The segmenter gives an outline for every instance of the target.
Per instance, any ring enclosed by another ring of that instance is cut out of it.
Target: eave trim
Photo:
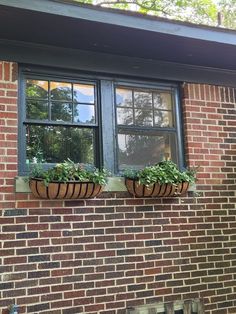
[[[55,0],[10,0],[0,0],[0,6],[12,7],[14,8],[23,9],[57,15],[73,18],[87,20],[87,21],[104,23],[114,25],[147,31],[160,33],[207,41],[211,42],[215,42],[223,44],[236,45],[236,32],[229,30],[220,29],[201,26],[197,26],[181,23],[160,20],[148,17],[138,16],[134,16],[123,13],[123,15],[120,11],[114,12],[115,11],[102,10],[95,7],[87,7],[76,4]]]

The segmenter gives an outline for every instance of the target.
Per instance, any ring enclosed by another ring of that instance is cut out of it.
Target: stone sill
[[[127,191],[126,187],[124,183],[124,178],[122,177],[109,177],[108,179],[108,183],[105,188],[104,191],[109,192],[120,192]],[[18,193],[30,193],[30,189],[28,184],[29,183],[25,181],[26,177],[16,177],[15,180],[15,192]]]
[[[122,177],[109,177],[108,179],[108,183],[105,188],[104,191],[109,192],[122,192],[127,191],[124,181],[124,178]],[[29,183],[25,181],[26,177],[16,177],[15,180],[15,192],[18,193],[30,193],[30,189],[28,184]],[[196,187],[195,184],[193,185],[191,185],[188,190],[189,192],[191,191],[192,192],[196,191]]]

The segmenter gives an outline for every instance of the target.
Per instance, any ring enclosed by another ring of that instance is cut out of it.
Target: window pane
[[[135,112],[135,124],[141,126],[153,126],[153,112],[152,110],[148,110],[136,109]]]
[[[152,93],[148,92],[136,91],[134,93],[134,106],[137,107],[143,108],[147,107],[151,107],[152,105]]]
[[[146,134],[127,134],[118,134],[118,147],[119,149],[118,154],[118,158],[119,170],[121,170],[131,166],[135,168],[140,168],[147,165],[152,165],[164,159],[162,158],[170,158],[175,161],[176,160],[175,147],[175,134],[154,134],[150,135]]]
[[[132,107],[132,91],[127,89],[121,88],[116,88],[116,104],[117,106]]]
[[[28,80],[26,82],[26,97],[29,98],[36,98],[47,99],[48,95],[48,81],[29,80]]]
[[[158,109],[171,110],[172,110],[172,98],[170,93],[155,93],[153,94],[154,102],[154,107]]]
[[[55,82],[50,82],[51,98],[53,100],[71,101],[72,99],[72,92],[71,83]]]
[[[156,110],[154,113],[154,115],[155,125],[161,127],[172,127],[173,125],[172,112],[168,111],[164,111]]]
[[[29,119],[42,120],[46,120],[49,118],[48,115],[48,103],[43,101],[32,100],[28,100],[26,103],[26,118]]]
[[[74,91],[74,101],[82,103],[94,103],[95,99],[95,95],[94,97],[95,92],[94,85],[82,84],[75,84],[73,85]]]
[[[28,125],[26,128],[26,132],[27,150],[26,154],[29,161],[33,161],[33,158],[37,158],[38,161],[42,161],[46,163],[55,163],[62,162],[68,158],[76,162],[89,163],[94,164],[94,140],[95,136],[94,134],[94,130],[88,129],[73,128],[69,128],[57,126],[42,126]]]
[[[133,117],[133,110],[128,108],[117,108],[117,123],[120,125],[130,125],[134,124]]]
[[[72,104],[66,103],[56,102],[52,102],[51,109],[51,119],[54,121],[61,121],[72,122]]]
[[[75,105],[74,120],[74,122],[81,123],[85,123],[89,124],[91,123],[95,123],[95,110],[93,105],[82,105],[78,104],[80,105]]]

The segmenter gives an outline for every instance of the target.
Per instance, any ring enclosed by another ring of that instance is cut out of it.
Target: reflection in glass
[[[75,84],[73,85],[74,91],[74,101],[82,103],[94,103],[95,99],[94,95],[95,93],[94,89],[94,85],[84,84]]]
[[[116,104],[117,106],[132,107],[132,91],[124,88],[116,88]]]
[[[75,105],[74,122],[81,123],[95,123],[95,110],[93,105],[82,105],[78,104],[80,105]]]
[[[72,85],[71,83],[57,82],[50,82],[51,95],[51,99],[54,100],[71,101],[72,99]]]
[[[135,112],[135,124],[141,126],[153,126],[153,111],[151,110],[136,109]]]
[[[153,93],[154,103],[154,107],[158,109],[171,110],[172,110],[172,101],[171,94],[169,93]]]
[[[152,93],[148,92],[136,91],[134,93],[134,106],[137,107],[143,108],[146,107],[151,107],[152,105]]]
[[[42,120],[46,120],[49,118],[48,115],[48,103],[46,103],[43,101],[32,100],[28,100],[26,103],[26,118],[29,119]]]
[[[29,98],[34,98],[47,99],[48,95],[48,81],[29,80],[28,80],[26,82],[26,97]]]
[[[94,164],[94,138],[95,138],[93,130],[84,128],[83,129],[77,128],[69,128],[58,126],[45,126],[27,125],[26,130],[27,152],[26,152],[28,161],[32,161],[34,157],[39,161],[47,163],[55,163],[62,162],[68,158],[76,162],[89,163]]]
[[[72,104],[66,103],[56,102],[52,102],[51,109],[51,119],[54,121],[61,121],[72,122]]]
[[[117,121],[118,125],[130,125],[134,124],[133,119],[133,110],[128,108],[117,108]]]
[[[147,165],[152,165],[160,161],[164,158],[170,158],[174,157],[174,152],[172,152],[171,147],[174,149],[175,145],[171,146],[171,142],[174,143],[174,134],[168,134],[149,135],[141,134],[127,134],[118,134],[118,145],[119,149],[118,154],[118,158],[119,170],[125,169],[127,166],[131,166],[135,168],[140,168]]]
[[[172,116],[172,112],[168,111],[155,110],[154,115],[155,125],[161,127],[172,127],[173,125]]]

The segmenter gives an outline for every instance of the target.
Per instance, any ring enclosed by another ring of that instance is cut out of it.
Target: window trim
[[[97,124],[98,131],[96,132],[95,145],[95,156],[96,166],[105,167],[110,170],[113,174],[117,174],[118,165],[117,154],[117,132],[116,119],[115,96],[115,86],[120,85],[129,87],[146,88],[153,88],[153,89],[173,91],[173,99],[175,103],[173,114],[176,125],[176,153],[179,167],[183,169],[185,165],[184,154],[183,125],[181,104],[180,99],[180,83],[162,81],[158,80],[138,78],[132,78],[119,76],[94,74],[90,72],[86,73],[82,71],[65,70],[61,70],[48,67],[42,67],[30,65],[19,65],[19,83],[18,88],[19,92],[18,103],[19,122],[18,129],[19,138],[18,143],[18,161],[19,167],[18,171],[19,175],[27,175],[28,173],[24,158],[25,154],[25,136],[23,124],[26,111],[26,107],[24,103],[25,97],[25,81],[27,77],[41,79],[45,79],[50,78],[57,81],[84,82],[95,82],[97,87],[96,95],[97,99]],[[79,127],[83,127],[82,123]]]

